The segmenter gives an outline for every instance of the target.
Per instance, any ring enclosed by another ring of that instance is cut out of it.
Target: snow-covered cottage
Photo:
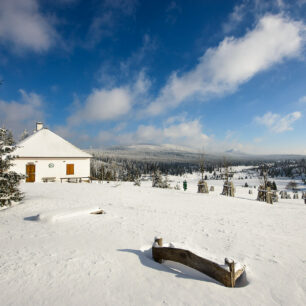
[[[38,182],[50,180],[59,180],[65,178],[85,178],[90,176],[90,161],[91,155],[81,150],[48,129],[44,127],[42,123],[38,122],[36,125],[36,130],[33,134],[22,141],[18,144],[18,148],[14,152],[18,157],[13,161],[14,165],[12,170],[26,175],[26,182]]]

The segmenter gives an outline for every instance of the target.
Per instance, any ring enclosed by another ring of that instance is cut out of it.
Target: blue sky
[[[36,121],[42,121],[52,130],[81,147],[102,147],[121,144],[171,144],[187,146],[207,151],[223,151],[231,149],[255,153],[293,153],[306,154],[305,136],[306,124],[306,65],[305,58],[306,20],[306,0],[286,1],[243,0],[239,1],[174,1],[106,0],[102,1],[62,0],[0,0],[0,77],[3,81],[0,91],[0,123],[13,130],[17,138],[25,128],[32,131]]]

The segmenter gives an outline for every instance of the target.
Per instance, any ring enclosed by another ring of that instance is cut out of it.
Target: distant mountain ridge
[[[148,144],[138,144],[136,145],[131,145],[123,146],[125,145],[114,146],[103,149],[94,149],[86,150],[90,153],[97,155],[101,155],[105,156],[138,160],[172,161],[175,162],[198,162],[203,154],[200,150],[193,149],[188,147],[169,144],[156,145]],[[290,154],[267,154],[263,155],[255,154],[250,154],[242,152],[236,149],[230,149],[224,152],[205,153],[205,160],[221,160],[225,157],[229,160],[242,160],[248,161],[252,160],[263,161],[271,161],[293,159],[299,159],[306,158],[306,155]]]

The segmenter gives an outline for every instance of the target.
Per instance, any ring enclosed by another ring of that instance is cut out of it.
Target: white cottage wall
[[[90,158],[18,158],[13,161],[14,165],[12,168],[12,171],[16,171],[18,173],[26,174],[26,165],[30,163],[35,164],[35,182],[42,182],[42,177],[56,177],[56,180],[60,181],[60,178],[86,177],[90,177]],[[74,164],[74,175],[66,175],[66,164]],[[50,163],[54,165],[54,167],[49,167]]]

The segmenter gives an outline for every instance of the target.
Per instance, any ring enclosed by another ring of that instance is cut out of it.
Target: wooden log
[[[93,212],[90,212],[90,214],[105,214],[105,212],[101,209]]]
[[[236,280],[241,276],[244,271],[245,267],[235,272],[235,265],[234,261],[226,263],[229,265],[230,271],[226,270],[216,263],[204,258],[200,257],[193,253],[187,250],[174,248],[164,247],[154,247],[153,245],[152,250],[153,259],[159,263],[164,260],[168,260],[173,261],[180,263],[197,270],[207,275],[228,287],[235,287]]]

